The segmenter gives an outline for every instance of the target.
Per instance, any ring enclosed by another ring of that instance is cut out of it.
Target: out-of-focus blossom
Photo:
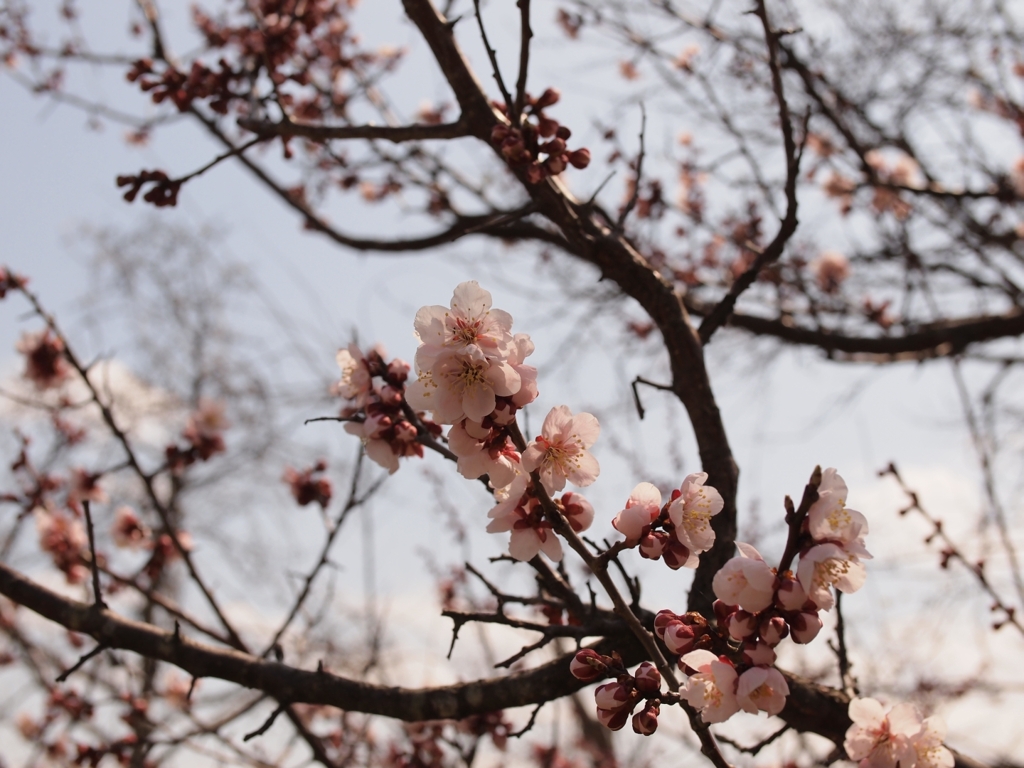
[[[82,562],[87,545],[87,536],[81,522],[61,512],[48,510],[42,507],[35,507],[34,513],[41,549],[50,555],[56,567],[63,572],[69,585],[84,582],[88,575],[88,570]]]
[[[149,529],[139,518],[133,509],[127,506],[121,506],[115,512],[114,524],[111,532],[112,538],[116,546],[131,549],[140,549],[150,545],[150,539],[151,533]]]
[[[336,360],[341,370],[341,377],[334,387],[335,393],[344,398],[354,400],[356,407],[364,407],[369,400],[369,396],[372,391],[372,374],[367,360],[356,343],[350,343],[347,349],[341,349],[337,352]],[[374,348],[380,358],[384,357],[383,349]]]
[[[190,416],[182,434],[195,450],[199,459],[204,461],[225,450],[225,444],[222,433],[229,425],[224,413],[224,403],[201,397],[198,407]]]
[[[819,288],[824,292],[832,294],[837,292],[850,273],[850,267],[848,259],[842,254],[835,251],[824,251],[815,259],[811,262],[810,267]]]
[[[81,514],[83,500],[92,503],[104,503],[107,499],[107,495],[99,484],[100,475],[87,472],[79,467],[72,471],[67,498],[68,507],[77,514]]]
[[[40,332],[23,334],[16,346],[17,351],[25,355],[25,376],[40,390],[59,386],[69,375],[70,367],[65,357],[65,343],[47,328]]]
[[[328,505],[332,496],[332,488],[329,478],[313,476],[325,471],[327,464],[321,460],[312,467],[306,469],[301,472],[291,467],[287,467],[283,476],[283,481],[289,484],[292,495],[301,507],[315,502],[325,509]]]
[[[582,487],[588,486],[596,480],[600,470],[598,462],[588,450],[598,438],[600,429],[597,419],[591,414],[583,412],[573,416],[569,408],[563,405],[553,408],[544,419],[540,436],[528,446],[522,457],[524,468],[529,472],[538,471],[541,481],[549,494],[563,489],[567,480],[577,486]]]
[[[770,606],[774,596],[775,574],[755,548],[748,544],[736,542],[740,555],[731,559],[715,574],[712,585],[715,595],[727,605],[736,605],[751,613],[756,613]]]
[[[512,397],[512,402],[517,408],[521,408],[535,400],[539,394],[537,383],[537,369],[524,363],[526,357],[533,353],[535,346],[529,336],[524,333],[518,333],[514,335],[507,363],[520,375],[520,388]]]

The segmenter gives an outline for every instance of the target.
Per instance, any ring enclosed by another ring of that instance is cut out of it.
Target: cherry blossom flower
[[[871,698],[859,698],[851,700],[848,711],[853,724],[847,731],[844,742],[844,747],[850,760],[857,762],[861,768],[915,768],[918,754],[911,739],[921,730],[921,718],[913,705],[905,703],[898,704],[887,712],[881,703]]]
[[[535,497],[530,477],[520,471],[506,488],[498,489],[495,494],[498,504],[488,512],[491,521],[486,530],[491,533],[511,531],[509,553],[514,559],[523,561],[530,560],[541,551],[553,561],[560,561],[563,553],[560,541],[545,517],[539,500]]]
[[[801,556],[798,568],[798,577],[810,600],[822,610],[829,610],[835,605],[835,598],[830,588],[834,586],[844,593],[854,593],[864,584],[866,577],[865,567],[857,558],[835,543],[826,543],[815,546]]]
[[[710,518],[722,510],[724,502],[718,491],[712,487],[704,485],[708,476],[706,472],[689,474],[683,481],[678,493],[673,493],[673,499],[668,508],[668,515],[674,526],[677,539],[689,550],[690,556],[684,566],[696,568],[698,559],[697,555],[711,548],[715,540],[715,533],[710,524]]]
[[[40,332],[23,334],[16,346],[17,351],[26,356],[25,376],[40,390],[58,386],[69,376],[70,368],[64,354],[64,342],[47,328]]]
[[[475,479],[487,474],[492,487],[499,488],[506,486],[514,479],[521,457],[504,431],[488,428],[469,420],[463,420],[452,427],[448,434],[448,446],[458,458],[457,465],[458,470],[466,479]]]
[[[614,518],[612,525],[625,536],[628,543],[633,544],[639,542],[651,525],[660,515],[662,504],[662,494],[653,484],[646,482],[641,482],[632,491],[624,509]]]
[[[367,405],[372,388],[372,375],[368,361],[356,343],[350,343],[347,349],[341,349],[337,352],[336,360],[341,370],[341,378],[334,386],[333,391],[343,398],[354,400],[358,408]],[[383,349],[375,347],[373,351],[382,359],[385,353]]]
[[[715,595],[728,605],[736,605],[751,613],[757,613],[771,605],[774,597],[775,573],[767,564],[755,548],[748,544],[736,542],[740,555],[731,559],[715,574],[712,585]]]
[[[344,430],[363,439],[365,454],[376,463],[386,469],[393,475],[399,467],[399,456],[423,456],[423,447],[418,441],[417,429],[410,423],[403,419],[395,421],[385,412],[372,412],[361,422],[347,422]]]
[[[115,546],[131,549],[139,549],[149,545],[151,533],[147,526],[140,520],[134,510],[127,506],[121,506],[115,512],[115,518],[111,533]]]
[[[769,716],[777,715],[784,708],[789,689],[785,679],[776,668],[755,666],[742,673],[738,678],[736,697],[740,708],[752,714],[762,711],[767,712]]]
[[[509,348],[513,341],[511,333],[512,317],[506,312],[492,308],[492,295],[473,280],[458,284],[454,291],[450,308],[438,305],[422,307],[415,316],[414,329],[422,344],[417,351],[415,361],[418,370],[427,371],[432,369],[438,357],[448,352],[470,352],[474,349],[486,357],[505,359],[509,356]]]
[[[846,507],[846,499],[848,495],[847,485],[834,468],[824,470],[819,488],[819,498],[811,507],[807,516],[809,531],[816,542],[832,541],[839,544],[850,553],[869,560],[871,556],[864,546],[864,537],[868,532],[868,524],[864,514]]]
[[[598,461],[587,451],[599,437],[600,427],[596,418],[591,414],[583,412],[573,416],[569,408],[563,405],[551,409],[543,423],[540,436],[528,446],[522,457],[524,469],[529,472],[538,471],[544,488],[550,493],[564,489],[567,480],[580,487],[588,486],[596,480],[600,470]]]
[[[942,745],[946,734],[946,726],[944,720],[936,715],[924,720],[919,731],[911,739],[911,744],[916,753],[917,761],[915,768],[953,768],[954,758],[950,750]]]
[[[736,695],[737,673],[732,664],[721,660],[708,650],[696,650],[688,653],[682,657],[681,664],[697,671],[688,677],[682,692],[688,703],[700,712],[702,721],[706,723],[722,723],[740,709]]]
[[[513,338],[513,344],[506,362],[520,375],[520,388],[512,397],[512,403],[519,409],[532,402],[538,397],[537,376],[537,368],[524,364],[524,359],[534,352],[535,346],[529,336],[524,333],[517,333]]]
[[[408,387],[406,395],[408,403],[418,410],[431,410],[437,422],[452,424],[467,418],[480,423],[494,411],[497,396],[509,397],[519,391],[521,384],[520,375],[506,361],[487,358],[478,346],[469,346],[462,352],[441,354],[430,368],[418,367],[420,377]]]

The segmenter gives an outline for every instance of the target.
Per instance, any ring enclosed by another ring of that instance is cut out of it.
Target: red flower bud
[[[569,163],[578,169],[583,169],[587,167],[591,160],[591,154],[589,150],[584,147],[569,154]]]
[[[602,656],[592,649],[583,649],[577,653],[570,663],[570,672],[578,679],[587,682],[599,679],[605,676],[607,672],[607,665]]]
[[[560,100],[560,90],[553,88],[547,88],[537,100],[534,105],[535,110],[538,111],[555,104]]]
[[[632,721],[632,726],[635,733],[646,736],[652,735],[657,730],[658,724],[658,716],[660,713],[660,707],[659,703],[655,701],[650,701],[642,711],[633,716]]]
[[[636,688],[643,694],[647,696],[652,696],[658,694],[661,687],[661,675],[655,666],[650,662],[643,662],[638,668],[634,674]]]

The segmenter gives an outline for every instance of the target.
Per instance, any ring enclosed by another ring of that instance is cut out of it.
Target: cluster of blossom
[[[923,718],[912,704],[905,703],[897,704],[888,711],[876,700],[871,698],[851,700],[848,712],[853,724],[846,733],[844,747],[850,760],[858,762],[861,768],[952,768],[954,761],[952,753],[943,745],[946,729],[944,721],[938,716]]]
[[[530,182],[535,184],[550,176],[558,176],[570,165],[579,169],[587,168],[591,159],[590,151],[585,148],[569,152],[565,143],[571,136],[571,130],[543,114],[544,109],[560,101],[560,92],[554,88],[548,88],[536,99],[527,96],[526,113],[536,119],[536,125],[523,116],[520,127],[499,124],[492,129],[491,142],[499,148],[503,157],[512,167],[525,167],[525,174]],[[501,105],[496,105],[508,114],[508,110]],[[542,154],[547,156],[544,160],[539,159]]]
[[[589,648],[578,652],[570,663],[570,671],[578,679],[589,682],[611,676],[616,680],[597,687],[595,694],[598,721],[612,730],[621,730],[632,715],[632,730],[641,735],[649,736],[657,730],[661,701],[661,675],[652,663],[643,661],[632,675],[625,668],[620,657],[615,653],[607,657]],[[644,705],[639,712],[633,714],[642,701]]]
[[[283,479],[290,486],[293,496],[298,504],[303,507],[316,501],[324,510],[329,503],[332,496],[332,487],[329,478],[314,476],[325,471],[327,466],[325,461],[320,460],[315,465],[300,472],[289,466],[285,471]]]
[[[216,401],[201,398],[198,408],[190,415],[182,435],[189,445],[182,447],[173,444],[166,447],[165,452],[168,468],[177,475],[187,467],[198,461],[207,461],[213,456],[226,450],[223,434],[228,425],[224,412],[224,404]]]
[[[638,546],[642,557],[654,560],[662,558],[669,567],[676,569],[681,567],[696,568],[700,554],[711,548],[715,540],[715,533],[711,526],[711,518],[722,510],[724,503],[720,494],[715,488],[705,485],[708,475],[702,472],[688,475],[678,489],[672,491],[670,501],[663,506],[661,492],[651,483],[640,483],[633,490],[624,508],[613,521],[613,526],[624,535],[629,546]]]
[[[582,487],[591,484],[599,474],[599,464],[589,451],[601,431],[596,418],[588,413],[573,414],[566,405],[553,408],[546,417],[539,436],[520,453],[513,440],[516,412],[537,398],[537,369],[524,363],[535,347],[527,334],[512,334],[512,317],[506,312],[492,308],[491,294],[473,280],[457,285],[450,306],[424,306],[415,317],[415,332],[421,343],[414,358],[418,377],[405,394],[411,407],[430,412],[437,423],[452,425],[447,437],[460,473],[469,480],[486,476],[498,502],[490,511],[488,532],[511,532],[510,553],[515,559],[528,560],[541,551],[554,560],[561,559],[562,547],[546,516],[540,491],[530,473],[535,473],[547,495],[563,490],[567,481]],[[595,513],[590,503],[578,493],[567,492],[554,502],[576,532],[589,528]]]
[[[776,657],[774,648],[788,635],[799,645],[812,641],[823,626],[818,611],[831,609],[835,602],[832,586],[844,592],[855,592],[864,584],[865,570],[860,558],[871,558],[863,543],[868,525],[864,515],[846,507],[847,485],[833,468],[824,470],[818,489],[818,498],[810,507],[796,532],[800,559],[796,576],[788,570],[781,573],[767,564],[755,548],[748,544],[736,543],[740,554],[728,561],[714,577],[713,587],[717,600],[714,605],[720,635],[740,644],[737,654],[718,656],[697,644],[709,634],[707,628],[694,621],[659,613],[662,638],[673,652],[681,655],[680,665],[689,675],[683,695],[700,712],[705,722],[722,722],[737,711],[780,713],[789,689],[782,674],[773,667]]]
[[[420,443],[418,427],[409,419],[414,415],[406,411],[406,387],[410,366],[398,357],[386,364],[384,350],[378,345],[364,355],[357,345],[351,343],[348,348],[339,350],[336,359],[341,371],[341,377],[334,389],[335,393],[351,402],[340,410],[342,419],[347,420],[345,430],[363,440],[367,456],[391,473],[398,470],[400,456],[423,456],[423,447]],[[428,433],[436,437],[441,429],[429,421],[416,416]]]

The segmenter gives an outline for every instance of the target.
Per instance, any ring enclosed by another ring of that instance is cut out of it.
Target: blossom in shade
[[[797,611],[804,607],[808,601],[808,597],[806,592],[798,579],[792,576],[791,572],[788,571],[779,578],[779,584],[776,595],[776,601],[778,606],[788,611]]]
[[[626,537],[627,542],[633,544],[639,542],[652,524],[660,515],[662,503],[661,492],[652,483],[642,482],[637,485],[630,494],[625,506],[613,520],[612,525]],[[657,551],[659,556],[663,547]],[[653,542],[649,546],[655,546]]]
[[[409,422],[403,419],[396,421],[385,413],[373,413],[360,422],[347,422],[344,430],[361,438],[364,444],[364,450],[369,458],[393,474],[399,467],[398,457],[415,455],[423,456],[423,447],[418,441],[417,429]]]
[[[471,346],[458,353],[446,353],[438,356],[430,368],[419,367],[419,379],[408,386],[406,394],[408,403],[418,410],[431,410],[437,422],[453,424],[465,418],[481,422],[494,411],[499,396],[508,397],[519,391],[521,384],[520,375],[506,361],[489,358],[477,346]]]
[[[772,667],[755,666],[745,671],[739,676],[736,693],[737,702],[744,711],[754,714],[760,711],[765,711],[771,716],[777,715],[784,708],[789,689],[785,679],[777,669]]]
[[[529,472],[538,471],[542,484],[549,493],[562,490],[567,480],[577,486],[586,487],[595,481],[600,471],[599,464],[588,450],[596,441],[600,432],[599,423],[593,415],[585,412],[574,416],[568,407],[563,405],[552,408],[544,420],[540,436],[529,444],[522,457],[524,468]]]
[[[834,468],[827,468],[822,474],[822,480],[818,488],[819,498],[808,511],[808,527],[813,540],[820,542],[832,541],[839,544],[850,553],[864,559],[872,558],[864,546],[864,537],[868,532],[868,524],[864,514],[846,507],[846,499],[848,495],[847,485]]]
[[[658,724],[658,717],[660,714],[660,703],[656,700],[652,700],[647,703],[643,709],[632,717],[632,727],[635,733],[646,736],[652,735],[657,730]]]
[[[812,641],[819,633],[823,626],[823,622],[817,613],[805,612],[800,612],[789,618],[789,622],[793,641],[799,644],[806,644]]]
[[[913,705],[906,703],[897,704],[887,712],[881,703],[871,698],[857,698],[850,701],[848,712],[853,724],[846,732],[844,746],[849,759],[859,763],[860,768],[915,768],[917,761],[917,752],[912,739],[921,730],[922,720]]]
[[[415,360],[418,370],[431,370],[439,356],[449,352],[467,352],[474,348],[488,358],[507,358],[513,341],[511,333],[512,317],[506,312],[492,308],[492,296],[475,281],[466,281],[455,287],[450,307],[436,305],[423,307],[417,312],[414,322],[415,333],[421,342]]]
[[[751,613],[756,613],[770,606],[774,596],[775,574],[754,547],[748,544],[736,542],[740,555],[731,559],[715,574],[712,585],[715,595],[727,605],[736,605]]]
[[[499,488],[506,486],[514,479],[520,460],[520,456],[504,431],[484,427],[476,422],[465,420],[453,425],[448,434],[448,447],[458,458],[457,467],[461,475],[469,479],[475,479],[487,474],[492,487]]]
[[[507,487],[496,491],[494,496],[499,502],[487,513],[491,520],[486,530],[491,533],[511,531],[509,553],[514,559],[525,561],[542,552],[555,562],[560,561],[563,554],[561,544],[545,516],[539,501],[536,497],[529,476],[519,472]]]
[[[708,650],[693,650],[682,657],[681,664],[696,671],[688,677],[682,691],[683,695],[690,705],[700,711],[702,721],[706,723],[719,723],[725,721],[740,709],[736,694],[737,672],[731,663],[722,660]]]
[[[17,351],[25,355],[25,376],[40,390],[58,386],[66,379],[70,372],[70,368],[64,354],[65,348],[64,342],[47,328],[40,332],[23,334],[16,346]]]
[[[866,570],[857,557],[835,543],[824,543],[815,546],[801,556],[798,568],[798,577],[810,600],[822,610],[829,610],[835,605],[835,599],[831,589],[832,585],[844,593],[856,592],[864,584],[866,577]]]
[[[760,667],[768,667],[774,664],[777,658],[774,649],[763,641],[759,640],[748,639],[744,644],[742,650],[744,660],[748,663]]]

